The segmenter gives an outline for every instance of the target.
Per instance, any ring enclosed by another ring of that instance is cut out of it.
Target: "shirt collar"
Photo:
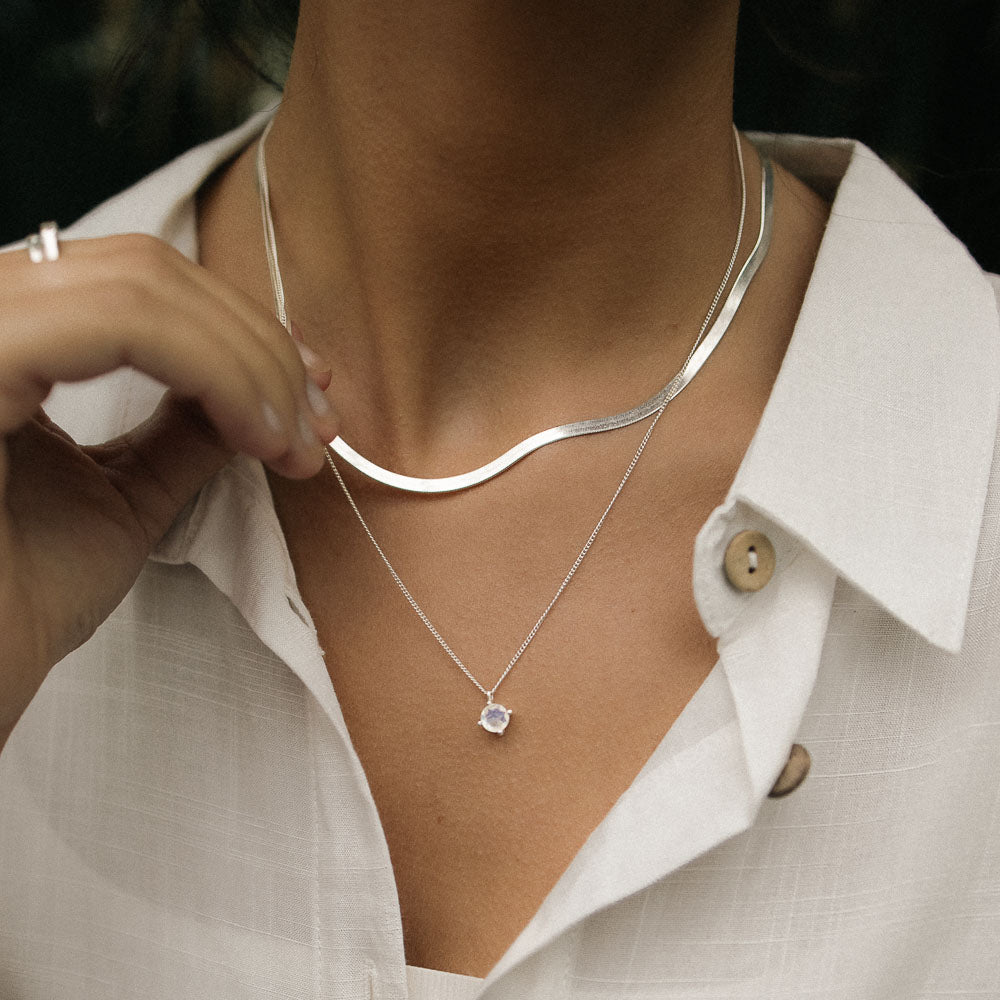
[[[751,137],[777,161],[834,202],[796,327],[762,418],[729,492],[728,506],[743,500],[816,551],[843,577],[930,642],[952,652],[960,649],[1000,404],[997,303],[987,279],[963,247],[892,170],[859,142],[757,134]],[[70,230],[75,237],[132,229],[158,234],[192,257],[197,254],[193,197],[206,175],[259,134],[274,109],[258,113],[238,128],[194,149],[81,220]],[[181,555],[173,546],[171,562]]]
[[[894,172],[863,145],[847,141],[754,137],[778,161],[819,190],[837,185],[829,221],[791,342],[759,425],[730,490],[729,502],[744,500],[824,557],[844,578],[930,642],[954,653],[960,649],[994,446],[1000,398],[997,303],[987,278],[965,249]]]
[[[641,772],[590,837],[528,925],[490,974],[487,990],[502,977],[530,967],[525,960],[586,916],[645,889],[751,825],[788,754],[820,668],[837,576],[845,578],[926,638],[955,652],[960,644],[994,441],[997,411],[995,302],[982,273],[917,198],[865,148],[855,143],[786,139],[771,143],[771,155],[835,201],[797,326],[760,423],[726,499],[698,532],[692,582],[705,625],[718,639],[719,660]],[[721,553],[732,534],[747,527],[765,531],[778,552],[778,571],[761,593],[739,593],[725,582]],[[662,892],[683,892],[685,883],[671,882]]]

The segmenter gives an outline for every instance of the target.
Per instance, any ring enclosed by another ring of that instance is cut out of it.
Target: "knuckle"
[[[102,302],[110,309],[123,312],[130,315],[151,309],[158,295],[175,272],[176,264],[170,257],[177,252],[156,237],[141,233],[129,233],[110,238],[107,256],[101,261],[100,270],[90,283],[90,287]]]
[[[159,253],[164,245],[162,240],[150,234],[141,232],[121,233],[113,238],[115,249],[130,257],[138,257],[144,254],[150,255]]]
[[[161,284],[176,271],[176,258],[179,254],[161,239],[145,233],[129,233],[116,237],[113,245],[112,262],[117,270],[117,274],[133,282],[144,281],[154,284]]]
[[[133,272],[123,274],[114,279],[104,280],[93,285],[90,290],[102,312],[115,321],[127,323],[131,319],[149,314],[153,305],[154,292]]]

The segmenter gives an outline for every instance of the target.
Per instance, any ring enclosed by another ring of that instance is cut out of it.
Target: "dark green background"
[[[867,142],[919,192],[988,269],[1000,272],[1000,6],[997,2],[870,0],[761,0],[743,10],[737,74],[737,123],[743,128],[852,136]],[[191,145],[233,126],[277,94],[252,75],[223,41],[205,30],[195,7],[186,0],[3,0],[0,48],[0,244],[19,239],[49,217],[66,226],[87,209]],[[209,0],[219,22],[234,24],[245,0]],[[281,76],[282,54],[263,53],[272,75]]]

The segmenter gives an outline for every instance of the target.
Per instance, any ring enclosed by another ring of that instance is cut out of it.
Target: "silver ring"
[[[39,232],[27,236],[27,247],[31,261],[37,263],[58,260],[60,253],[58,227],[55,221],[48,221],[41,224]]]

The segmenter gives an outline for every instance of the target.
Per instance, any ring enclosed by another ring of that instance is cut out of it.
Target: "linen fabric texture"
[[[830,220],[792,340],[761,421],[729,492],[698,533],[691,569],[697,607],[719,650],[715,667],[633,782],[591,836],[478,992],[491,1000],[667,1000],[918,1000],[1000,996],[1000,491],[997,456],[1000,349],[995,277],[986,276],[920,200],[864,146],[850,141],[755,135],[754,142],[833,202]],[[407,979],[398,902],[386,842],[300,594],[260,463],[238,456],[205,487],[174,525],[119,608],[91,639],[53,670],[0,755],[0,996],[5,1000],[359,1000],[403,1000]],[[213,169],[259,135],[269,111],[183,156],[83,218],[65,237],[144,230],[197,257],[194,193]],[[57,388],[46,409],[81,442],[104,441],[149,414],[163,389],[143,376],[124,370],[83,385]],[[765,532],[778,553],[774,579],[759,593],[740,593],[723,576],[723,553],[731,536],[747,528]],[[807,746],[814,762],[806,782],[783,800],[766,797],[794,742]]]

